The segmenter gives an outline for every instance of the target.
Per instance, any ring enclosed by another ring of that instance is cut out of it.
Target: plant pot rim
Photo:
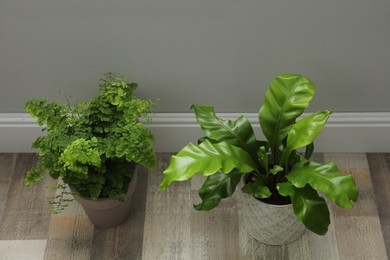
[[[249,235],[261,243],[274,246],[287,245],[297,240],[305,232],[306,228],[302,222],[296,217],[292,204],[278,205],[265,203],[248,194],[245,194],[240,202],[240,218],[244,228]]]
[[[119,225],[125,221],[129,216],[131,208],[133,198],[133,194],[135,193],[137,181],[137,172],[135,172],[131,181],[129,185],[128,191],[124,199],[124,201],[120,201],[112,199],[107,199],[105,198],[101,199],[93,200],[89,198],[85,198],[75,195],[75,199],[80,203],[91,222],[96,226],[106,228],[110,228],[115,227]]]
[[[290,203],[284,204],[277,204],[269,203],[265,202],[260,199],[257,198],[252,195],[247,194],[243,192],[242,192],[245,196],[252,197],[250,198],[256,201],[260,202],[266,205],[269,205],[275,208],[282,208],[292,206],[292,203],[290,198]],[[242,178],[243,184],[244,185],[248,183],[247,180],[248,176],[254,175],[253,174],[253,172],[251,172],[249,173],[243,174]]]
[[[132,178],[128,185],[128,190],[123,200],[119,200],[108,198],[101,198],[93,199],[89,197],[82,196],[78,194],[77,195],[77,191],[69,185],[70,188],[76,201],[83,201],[92,207],[100,208],[111,207],[116,207],[121,206],[124,202],[126,200],[131,197],[134,192],[135,186],[137,182],[137,172],[136,174],[135,170]]]
[[[251,195],[247,194],[243,192],[242,192],[244,196],[250,197],[251,200],[253,200],[253,202],[256,202],[264,204],[268,206],[278,208],[291,207],[292,205],[292,203],[280,205],[276,204],[272,204],[264,202],[259,199],[258,199]]]

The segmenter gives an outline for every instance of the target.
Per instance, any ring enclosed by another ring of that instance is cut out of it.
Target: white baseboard
[[[378,113],[367,112],[363,113],[333,113],[324,130],[316,140],[315,147],[315,152],[390,152],[390,112],[382,112]],[[200,128],[197,124],[193,113],[159,113],[151,115],[152,121],[146,124],[154,134],[156,139],[154,144],[156,152],[176,152],[189,142],[196,142],[199,137],[203,136]],[[36,123],[36,121],[30,118],[28,114],[22,113],[0,113],[0,153],[22,153],[35,152],[30,148],[31,144],[38,136],[43,134],[40,127]],[[258,139],[263,139],[258,122],[257,113],[218,113],[221,118],[234,120],[242,114],[246,116],[252,124]]]

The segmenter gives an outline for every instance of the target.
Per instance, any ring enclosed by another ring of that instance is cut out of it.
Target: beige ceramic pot
[[[121,201],[109,199],[100,199],[94,200],[76,195],[74,195],[75,200],[81,204],[88,217],[93,224],[98,227],[111,228],[119,225],[125,221],[128,217],[130,213],[131,199],[136,187],[137,177],[137,172],[135,171],[132,179],[129,185],[128,192],[124,200],[125,201]]]
[[[290,243],[300,238],[306,229],[302,222],[297,219],[295,215],[291,204],[285,205],[277,205],[267,204],[247,194],[242,193],[240,197],[241,210],[241,220],[245,229],[249,234],[251,236],[262,243],[270,245],[282,245]]]

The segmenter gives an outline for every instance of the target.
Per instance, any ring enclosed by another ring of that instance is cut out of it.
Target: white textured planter
[[[245,229],[249,234],[251,236],[262,243],[270,245],[282,245],[290,243],[301,237],[305,230],[306,229],[302,222],[297,219],[295,215],[291,204],[285,205],[277,205],[267,204],[247,194],[242,193],[240,197],[241,211],[241,220]]]

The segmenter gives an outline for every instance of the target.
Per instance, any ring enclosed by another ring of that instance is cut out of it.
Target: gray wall
[[[263,95],[271,80],[279,73],[301,73],[312,79],[319,88],[311,109],[332,108],[338,111],[390,111],[390,86],[387,78],[390,74],[390,0],[268,0],[112,0],[0,0],[0,113],[11,112],[22,112],[26,99],[33,97],[59,98],[58,89],[77,98],[88,98],[95,94],[97,82],[104,72],[111,71],[131,75],[133,80],[139,83],[138,95],[145,98],[162,98],[158,112],[187,112],[192,103],[215,105],[219,112],[257,112],[262,102]]]

